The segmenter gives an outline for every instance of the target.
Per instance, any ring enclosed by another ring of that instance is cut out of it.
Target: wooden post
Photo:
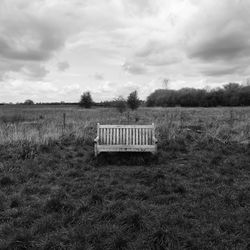
[[[63,113],[63,129],[65,129],[66,125],[66,115],[67,114]]]
[[[62,127],[62,134],[64,135],[66,124],[66,115],[67,114],[63,113],[63,119],[62,124],[63,122]]]

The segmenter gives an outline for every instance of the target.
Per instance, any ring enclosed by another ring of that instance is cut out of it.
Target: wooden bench
[[[95,140],[94,139],[95,145],[95,157],[101,152],[146,152],[157,153],[157,140],[155,137],[155,128],[154,124],[150,125],[100,125],[98,122],[97,127],[97,136]]]

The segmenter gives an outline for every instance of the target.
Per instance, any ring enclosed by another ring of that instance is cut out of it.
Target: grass
[[[115,110],[66,111],[68,116],[73,116],[79,113],[84,114],[70,122],[77,122],[65,132],[44,141],[44,134],[32,140],[22,135],[17,139],[1,141],[0,151],[0,249],[246,249],[250,248],[249,234],[250,224],[250,144],[238,143],[243,139],[247,139],[247,132],[249,109],[236,109],[234,115],[237,119],[229,125],[230,110],[222,109],[186,109],[182,110],[172,109],[143,109],[131,115],[133,120],[136,116],[142,124],[153,120],[156,124],[159,143],[158,157],[145,154],[102,154],[97,159],[93,157],[93,147],[92,140],[95,135],[95,124],[99,114],[104,123],[107,115],[112,114],[106,122],[126,122],[126,116],[117,117]],[[58,121],[52,119],[52,112],[58,120],[62,110],[46,110],[40,111],[20,110],[24,118],[32,120],[42,112],[43,120],[55,125],[46,129],[54,130]],[[86,125],[84,133],[77,131],[81,123]],[[14,110],[7,115],[15,114]],[[85,118],[92,115],[93,119]],[[23,125],[19,122],[17,127]]]

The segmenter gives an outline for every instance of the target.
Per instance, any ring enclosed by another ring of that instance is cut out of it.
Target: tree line
[[[179,90],[167,89],[160,89],[156,90],[147,97],[146,102],[139,99],[136,91],[131,92],[126,99],[121,96],[110,101],[94,102],[92,98],[91,94],[88,90],[82,94],[79,102],[69,103],[63,102],[36,103],[36,105],[78,105],[85,108],[91,108],[92,106],[101,107],[116,107],[118,111],[122,113],[128,108],[132,110],[136,109],[141,105],[151,107],[157,106],[166,107],[182,106],[185,107],[205,107],[228,106],[250,106],[250,84],[245,85],[241,85],[237,83],[229,83],[220,88],[210,90],[204,89],[187,88],[183,88]],[[30,105],[34,104],[33,100],[27,99],[23,104]],[[0,103],[0,105],[4,103]]]
[[[165,89],[159,89],[155,91],[147,97],[146,104],[149,107],[157,106],[168,107],[178,106],[189,107],[205,107],[228,106],[250,106],[250,85],[241,85],[237,83],[229,83],[223,86],[225,87],[209,90],[203,89],[187,88],[183,88],[179,90]]]
[[[95,106],[112,107],[116,107],[119,112],[121,113],[125,112],[127,108],[131,108],[129,109],[134,110],[136,109],[140,106],[141,102],[138,97],[137,91],[135,91],[131,92],[127,98],[128,99],[125,99],[121,96],[111,101],[106,101],[98,103],[94,103],[90,92],[89,91],[82,93],[81,98],[79,104],[80,107],[89,108],[91,108],[94,104]]]

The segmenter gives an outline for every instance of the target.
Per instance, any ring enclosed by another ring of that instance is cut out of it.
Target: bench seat
[[[155,137],[155,128],[154,124],[150,125],[100,125],[98,122],[97,127],[97,136],[95,140],[94,139],[95,145],[95,156],[102,152],[146,152],[157,153],[157,140]]]

